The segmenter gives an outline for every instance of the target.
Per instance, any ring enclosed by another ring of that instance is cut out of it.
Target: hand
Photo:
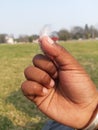
[[[37,105],[40,110],[48,116],[56,121],[65,125],[70,126],[74,128],[81,128],[85,127],[92,117],[96,109],[98,102],[98,94],[95,86],[88,75],[78,62],[71,56],[68,51],[59,45],[55,44],[54,45],[49,37],[43,37],[40,42],[41,42],[41,47],[45,54],[46,55],[42,55],[40,54],[35,56],[33,60],[33,62],[34,66],[30,66],[25,69],[25,75],[27,80],[22,84],[22,90],[25,96]]]

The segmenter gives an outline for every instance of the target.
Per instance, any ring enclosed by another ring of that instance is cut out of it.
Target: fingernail
[[[54,41],[49,37],[47,37],[47,40],[49,44],[54,44]]]
[[[54,87],[55,83],[54,80],[51,80],[49,85],[50,87]]]
[[[44,87],[43,88],[43,93],[46,94],[48,93],[48,89]]]
[[[49,44],[54,44],[54,41],[48,36],[43,36],[42,38],[41,36],[39,40],[41,44],[42,40],[43,41]]]

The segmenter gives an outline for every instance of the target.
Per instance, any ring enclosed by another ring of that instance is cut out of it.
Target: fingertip
[[[43,87],[42,91],[45,95],[46,94],[48,93],[48,89],[44,87]]]
[[[44,36],[39,39],[40,44],[44,44],[43,43],[52,45],[53,43],[54,45],[54,41],[48,36]]]
[[[50,50],[52,46],[54,43],[54,42],[51,38],[47,36],[44,36],[40,38],[40,42],[39,43],[41,44],[39,44],[42,51],[45,53],[49,50]]]
[[[52,87],[54,87],[55,84],[54,80],[51,79],[49,86]]]

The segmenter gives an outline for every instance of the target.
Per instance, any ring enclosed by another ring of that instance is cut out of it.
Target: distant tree
[[[35,40],[39,38],[39,35],[33,34],[35,35],[29,35],[31,36],[25,35],[21,35],[15,40],[18,42],[33,42],[33,40]]]
[[[33,42],[33,35],[32,35],[28,37],[29,42]]]
[[[20,35],[18,39],[18,42],[29,42],[29,36],[27,35]]]
[[[71,31],[71,35],[72,39],[76,39],[83,38],[84,30],[83,28],[79,26],[74,26],[76,27],[73,27]]]
[[[39,35],[35,34],[33,36],[33,40],[37,40],[39,37]]]
[[[0,34],[0,43],[6,43],[6,38],[7,34]]]
[[[89,24],[86,24],[84,30],[84,34],[86,39],[87,39],[91,38],[91,34],[90,29],[88,25]]]
[[[92,38],[98,37],[98,31],[96,27],[95,29],[95,27],[91,25],[89,29],[91,35],[91,39]]]
[[[60,40],[66,41],[67,40],[70,38],[70,34],[68,30],[64,29],[61,29],[58,33],[59,39]]]

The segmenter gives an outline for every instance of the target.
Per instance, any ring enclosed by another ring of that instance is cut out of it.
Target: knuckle
[[[29,67],[25,68],[24,73],[25,74],[27,74],[32,68],[32,66],[27,66]]]
[[[47,63],[47,68],[51,70],[53,68],[53,64],[50,62]]]
[[[45,72],[45,75],[44,73],[42,77],[41,75],[41,81],[43,85],[48,85],[50,82],[50,78]]]
[[[24,81],[21,85],[21,89],[23,92],[24,94],[27,86],[27,82],[29,81]]]
[[[34,56],[32,60],[33,64],[36,65],[38,60],[42,58],[44,56],[42,54],[38,54]]]
[[[26,68],[25,67],[24,74],[26,77],[30,68],[30,66]]]
[[[38,55],[35,55],[32,60],[33,64],[35,64],[37,59],[38,59]]]
[[[50,73],[54,73],[55,68],[52,62],[49,62],[47,65],[47,67],[50,71]]]
[[[37,84],[35,83],[33,83],[33,90],[36,90],[37,88]]]
[[[37,84],[33,82],[29,81],[26,81],[22,83],[21,88],[24,95],[32,95],[37,89]]]
[[[55,66],[52,62],[49,62],[47,65],[47,70],[50,72],[48,72],[53,78],[53,74],[54,76],[57,70]]]
[[[28,79],[32,79],[32,72],[34,71],[34,67],[32,66],[27,67],[24,71],[24,74],[27,80]]]

